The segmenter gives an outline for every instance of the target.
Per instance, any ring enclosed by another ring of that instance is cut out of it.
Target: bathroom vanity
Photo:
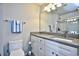
[[[32,45],[31,43],[32,49],[32,51],[35,56],[78,56],[79,54],[79,39],[75,38],[66,38],[62,35],[58,35],[54,33],[48,34],[50,33],[38,32],[31,32],[30,36],[31,34],[31,39]]]

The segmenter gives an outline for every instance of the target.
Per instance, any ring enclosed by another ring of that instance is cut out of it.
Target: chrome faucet
[[[64,31],[64,37],[67,38],[68,36],[68,31]]]
[[[51,25],[47,25],[49,26],[49,31],[52,32],[52,28]]]

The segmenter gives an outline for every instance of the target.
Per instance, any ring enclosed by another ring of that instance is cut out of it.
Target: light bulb
[[[47,10],[47,12],[50,12],[51,11],[49,7]]]
[[[57,7],[61,7],[63,5],[61,3],[56,5]]]
[[[73,19],[73,21],[76,21],[76,19]]]
[[[47,7],[45,7],[44,10],[45,12],[47,9]]]
[[[49,7],[47,5],[44,9],[44,11],[50,12],[51,11]]]
[[[53,10],[57,9],[56,8],[54,4],[51,8]]]

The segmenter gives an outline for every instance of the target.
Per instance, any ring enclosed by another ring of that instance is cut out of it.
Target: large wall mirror
[[[68,32],[70,34],[79,34],[79,16],[75,16],[68,18],[64,19],[60,18],[60,19],[57,23],[57,28],[59,29],[58,32]],[[65,16],[66,16],[66,15],[65,14]],[[60,22],[60,20],[61,20],[61,21]]]
[[[78,11],[79,7],[78,9],[79,5],[79,4],[67,3],[69,4],[63,3],[59,4],[51,3],[53,4],[46,3],[48,4],[43,4],[41,7],[40,20],[40,31],[51,32],[60,32],[61,33],[66,32],[78,34],[79,32],[79,9]]]

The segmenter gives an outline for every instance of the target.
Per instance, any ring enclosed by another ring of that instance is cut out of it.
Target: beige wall
[[[41,21],[40,19],[41,23],[40,26],[41,24],[41,31],[47,31],[48,30],[47,25],[48,27],[47,22],[48,24],[47,19],[48,14],[44,12],[42,13],[41,14]]]
[[[20,34],[15,34],[11,33],[10,22],[10,21],[7,22],[3,21],[3,26],[2,24],[3,28],[3,41],[2,39],[3,43],[3,45],[2,43],[3,47],[7,44],[9,40],[17,40],[22,39],[24,42],[24,50],[27,50],[27,48],[29,37],[30,32],[35,31],[39,31],[39,21],[38,23],[39,19],[39,6],[38,6],[34,4],[18,4],[14,3],[16,4],[3,4],[3,17],[4,19],[3,20],[7,19],[11,19],[12,18],[16,20],[22,20],[22,21],[27,23],[23,25],[23,32]]]

